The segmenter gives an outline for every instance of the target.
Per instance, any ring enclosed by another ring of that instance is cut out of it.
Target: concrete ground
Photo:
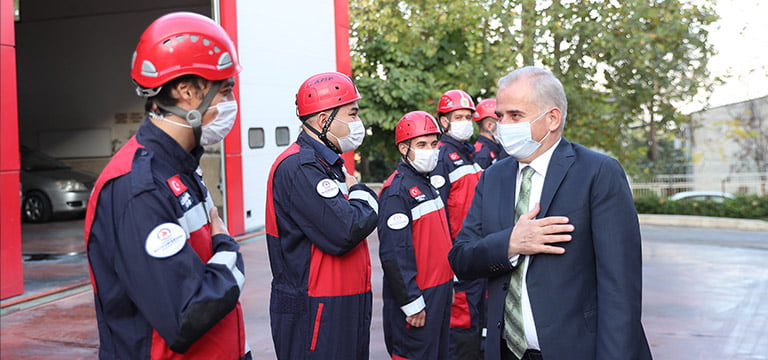
[[[768,258],[768,248],[750,248],[644,241],[644,285],[643,322],[655,358],[682,360],[705,359],[768,359],[768,292],[768,269],[764,265]],[[24,254],[25,294],[0,302],[0,359],[96,359],[98,349],[98,337],[82,236],[82,221],[74,220],[40,225],[24,224],[23,250]],[[246,286],[241,298],[244,308],[248,341],[255,359],[275,359],[270,332],[268,307],[271,274],[263,235],[252,234],[240,238],[246,266]],[[387,359],[381,327],[381,269],[378,259],[378,242],[374,235],[369,242],[373,269],[374,309],[371,339],[371,359]],[[668,224],[669,218],[640,216],[644,227]],[[749,233],[768,230],[768,223],[747,222],[729,227],[747,226]],[[689,221],[695,226],[702,226],[702,220],[694,217],[676,219],[677,223]],[[711,218],[703,225],[715,228],[720,220]],[[768,231],[765,240],[768,244]]]

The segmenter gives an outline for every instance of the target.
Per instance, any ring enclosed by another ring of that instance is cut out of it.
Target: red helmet
[[[136,91],[145,96],[154,96],[159,91],[158,87],[175,78],[185,75],[196,75],[209,80],[223,80],[237,75],[241,70],[234,44],[224,29],[208,17],[190,12],[175,12],[160,17],[147,27],[140,39],[133,56],[132,63],[131,77],[141,87]]]
[[[496,120],[499,120],[499,118],[496,114],[496,99],[486,99],[481,101],[477,104],[477,108],[473,116],[474,121],[479,121],[488,117],[490,117]]]
[[[471,97],[465,92],[461,90],[449,90],[441,96],[438,104],[437,113],[442,114],[448,113],[460,109],[467,109],[473,112],[475,111],[474,103]]]
[[[361,99],[361,97],[351,78],[344,74],[337,72],[327,72],[314,75],[303,82],[296,95],[297,114],[299,117],[311,114],[345,105]]]
[[[433,116],[424,111],[414,111],[406,114],[400,119],[396,126],[395,133],[395,143],[398,144],[404,141],[420,136],[441,133],[438,127],[437,122]]]

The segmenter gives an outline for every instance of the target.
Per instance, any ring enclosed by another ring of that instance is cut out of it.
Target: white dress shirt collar
[[[519,167],[517,173],[519,178],[522,169],[526,166],[531,166],[535,170],[538,175],[545,177],[552,156],[555,150],[562,140],[560,137],[556,143],[539,156],[534,159],[528,164],[520,162],[518,162]],[[519,186],[519,180],[518,183]]]

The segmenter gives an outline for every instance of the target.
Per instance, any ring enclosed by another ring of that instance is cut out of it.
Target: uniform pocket
[[[596,309],[592,309],[585,312],[584,315],[585,324],[587,328],[591,333],[595,333],[596,332],[597,322],[597,313]]]
[[[323,309],[324,307],[324,303],[318,303],[313,329],[313,333],[311,342],[310,351],[315,351],[318,337],[319,335],[321,321]]]

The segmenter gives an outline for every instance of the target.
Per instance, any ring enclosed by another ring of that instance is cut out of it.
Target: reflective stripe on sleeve
[[[349,200],[356,199],[366,201],[374,210],[378,215],[378,203],[376,199],[372,195],[366,191],[362,190],[355,190],[350,193],[348,198]]]
[[[237,257],[237,253],[232,251],[219,251],[214,254],[208,262],[210,264],[220,264],[226,266],[230,271],[235,279],[241,292],[244,284],[245,278],[241,271],[237,268],[236,263]]]

